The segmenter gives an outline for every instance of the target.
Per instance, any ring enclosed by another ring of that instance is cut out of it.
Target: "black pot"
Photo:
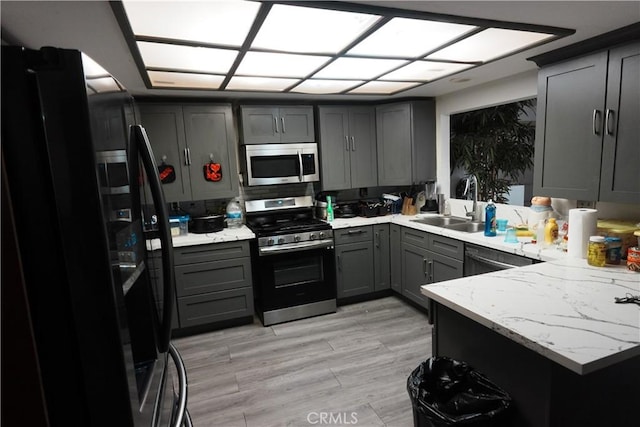
[[[192,218],[192,223],[189,228],[189,232],[200,234],[206,233],[210,233],[220,231],[224,228],[224,215],[212,215],[197,217]]]

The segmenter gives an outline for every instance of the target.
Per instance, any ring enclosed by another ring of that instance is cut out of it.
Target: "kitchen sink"
[[[484,231],[485,223],[483,222],[467,222],[461,223],[451,224],[443,227],[449,229],[459,231],[470,233]]]
[[[443,217],[437,216],[439,217],[427,217],[416,219],[411,220],[411,221],[434,226],[447,227],[448,229],[450,225],[464,224],[469,222],[467,219],[451,217]]]

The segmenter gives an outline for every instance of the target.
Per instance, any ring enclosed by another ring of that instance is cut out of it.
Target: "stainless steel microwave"
[[[250,186],[297,183],[319,181],[318,148],[316,143],[303,143],[299,144],[267,144],[247,145],[243,146],[244,153],[243,172],[246,185]]]

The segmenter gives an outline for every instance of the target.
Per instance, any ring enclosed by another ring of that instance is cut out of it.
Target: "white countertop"
[[[579,374],[586,374],[640,354],[640,306],[633,304],[614,304],[614,297],[624,297],[627,293],[640,296],[640,274],[630,271],[623,265],[598,268],[589,266],[584,259],[566,259],[469,277],[423,286],[421,293],[443,305],[489,328]]]
[[[248,240],[255,238],[255,234],[250,229],[244,225],[239,228],[225,228],[222,230],[217,232],[201,234],[189,233],[184,236],[177,236],[172,238],[173,247],[180,247],[206,244],[227,242],[231,241]],[[147,241],[147,250],[156,250],[160,248],[160,239],[155,239]]]
[[[504,243],[504,235],[500,234],[494,237],[486,237],[483,232],[469,233],[447,229],[442,227],[428,225],[412,221],[412,220],[429,216],[438,216],[434,214],[421,214],[414,216],[408,216],[399,214],[389,215],[369,218],[359,217],[350,218],[346,219],[342,218],[336,219],[330,223],[333,229],[363,226],[385,223],[391,223],[459,240],[534,259],[544,261],[550,261],[567,258],[567,256],[565,252],[559,250],[554,247],[546,248],[542,245],[536,244],[531,244],[531,237],[518,237],[518,243]]]

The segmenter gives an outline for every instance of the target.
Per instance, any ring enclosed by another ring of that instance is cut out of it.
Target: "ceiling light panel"
[[[216,44],[237,47],[242,45],[252,25],[260,6],[260,2],[246,1],[164,1],[122,1],[134,33],[138,36],[147,36]]]
[[[190,71],[223,74],[227,73],[237,56],[238,52],[233,50],[208,48],[146,42],[137,42],[141,55],[147,68],[163,68],[175,70]]]
[[[404,18],[394,18],[347,52],[348,55],[358,55],[388,57],[396,57],[413,58],[422,56],[478,27],[468,25]]]
[[[474,64],[447,63],[443,62],[420,61],[416,61],[383,76],[378,80],[407,81],[431,81],[447,75],[453,74],[472,67]]]
[[[224,76],[216,75],[199,74],[191,73],[170,72],[158,71],[148,71],[148,75],[152,83],[153,87],[163,88],[200,89],[209,89],[213,90],[218,89],[224,80]]]
[[[265,49],[285,52],[335,54],[343,50],[359,36],[376,22],[380,17],[375,15],[287,5],[274,4],[252,43],[251,49]]]
[[[393,69],[407,63],[408,62],[403,60],[385,59],[353,58],[341,57],[328,65],[313,76],[315,78],[340,79],[363,79],[365,80],[372,79]]]
[[[270,91],[281,92],[299,82],[299,79],[270,78],[256,77],[249,77],[233,76],[230,80],[226,88],[230,90],[253,91]]]
[[[290,91],[292,92],[314,94],[335,94],[340,93],[359,85],[363,84],[366,81],[360,80],[332,80],[310,79],[304,81]]]
[[[302,78],[312,73],[331,59],[329,56],[318,56],[291,54],[270,53],[260,52],[248,52],[242,60],[236,72],[237,75],[259,76],[282,77],[297,77]]]
[[[354,89],[349,92],[351,94],[391,94],[422,84],[417,82],[391,82],[373,81],[365,84]]]
[[[434,53],[428,56],[429,59],[435,59],[472,62],[475,61],[485,62],[508,54],[535,44],[549,38],[556,37],[552,34],[505,29],[491,28],[480,32]]]

